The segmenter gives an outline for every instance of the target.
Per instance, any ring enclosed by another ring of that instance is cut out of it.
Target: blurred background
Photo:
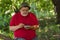
[[[0,40],[13,40],[13,32],[9,30],[9,23],[11,18],[14,14],[16,11],[17,13],[21,3],[24,2],[28,2],[29,3],[31,8],[30,11],[34,13],[35,13],[36,17],[37,16],[40,26],[40,27],[37,31],[36,29],[37,36],[38,34],[38,39],[41,40],[60,40],[60,2],[59,4],[60,1],[56,0],[0,0]]]

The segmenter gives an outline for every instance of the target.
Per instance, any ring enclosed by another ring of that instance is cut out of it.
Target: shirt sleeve
[[[10,21],[10,26],[15,26],[15,15],[13,16],[12,17]]]
[[[33,25],[39,25],[37,17],[33,14],[35,13],[32,13],[31,15],[33,23]]]

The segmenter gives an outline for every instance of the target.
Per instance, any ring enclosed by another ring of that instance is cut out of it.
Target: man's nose
[[[28,11],[23,11],[26,13]]]

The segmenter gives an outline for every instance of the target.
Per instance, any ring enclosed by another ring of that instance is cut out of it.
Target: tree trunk
[[[56,8],[57,15],[56,19],[57,17],[57,24],[60,24],[60,0],[52,0],[53,3]]]

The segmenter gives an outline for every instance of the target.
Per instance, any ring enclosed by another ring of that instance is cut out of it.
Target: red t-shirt
[[[15,14],[12,18],[10,22],[10,26],[16,26],[21,23],[25,24],[26,25],[32,25],[30,26],[34,25],[38,25],[38,22],[36,17],[33,13],[29,12],[30,13],[26,16],[22,16],[20,13],[20,12],[16,13]],[[35,30],[30,30],[32,29],[28,30],[24,28],[21,28],[19,29],[14,32],[14,36],[20,38],[25,38],[26,40],[30,40],[36,36]]]

